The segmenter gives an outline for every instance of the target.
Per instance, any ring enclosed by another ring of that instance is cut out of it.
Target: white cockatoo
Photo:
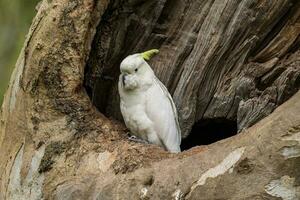
[[[120,69],[121,73],[119,77],[119,81],[118,85],[120,97],[120,106],[124,121],[131,133],[137,137],[147,141],[147,142],[159,145],[169,151],[175,153],[180,152],[181,135],[176,108],[172,98],[168,91],[161,81],[156,77],[153,71],[146,61],[150,59],[153,55],[158,54],[158,50],[154,49],[145,52],[131,55],[127,57],[121,62]]]

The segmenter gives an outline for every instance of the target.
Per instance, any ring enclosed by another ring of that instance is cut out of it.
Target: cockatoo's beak
[[[123,86],[124,88],[125,84],[126,75],[124,75],[126,74],[122,75],[122,80]]]

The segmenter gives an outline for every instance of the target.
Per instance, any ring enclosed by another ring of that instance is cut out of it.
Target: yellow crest
[[[159,50],[157,49],[153,49],[149,50],[145,52],[141,53],[142,56],[144,60],[148,61],[149,60],[155,55],[159,53]]]

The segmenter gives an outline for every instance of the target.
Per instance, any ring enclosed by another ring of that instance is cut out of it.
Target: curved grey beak
[[[122,75],[122,81],[124,87],[125,85],[126,75]]]

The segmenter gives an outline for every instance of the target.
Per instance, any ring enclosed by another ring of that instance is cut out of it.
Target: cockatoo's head
[[[159,52],[157,49],[152,49],[154,50],[150,50],[143,53],[134,54],[126,57],[121,63],[120,68],[121,74],[119,80],[120,83],[122,87],[126,90],[133,90],[140,87],[141,85],[146,83],[154,74],[151,68],[146,61],[146,60],[150,60],[151,56],[152,57]]]

